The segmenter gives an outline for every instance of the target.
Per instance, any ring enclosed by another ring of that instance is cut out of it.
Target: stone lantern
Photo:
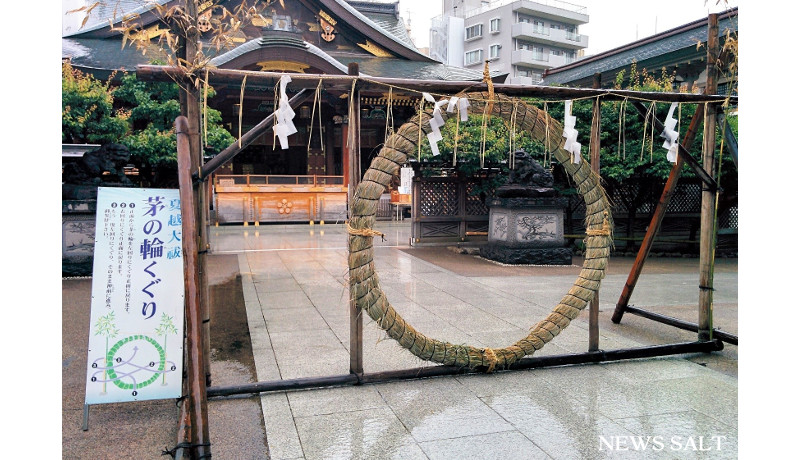
[[[489,220],[488,243],[480,249],[480,256],[506,264],[563,265],[570,265],[572,261],[572,251],[564,246],[564,217],[567,199],[559,196],[557,191],[553,188],[553,175],[524,151],[516,151],[515,156],[516,169],[512,170],[508,184],[497,188],[495,195],[486,200],[490,211]]]

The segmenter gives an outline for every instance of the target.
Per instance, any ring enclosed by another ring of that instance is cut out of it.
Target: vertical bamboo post
[[[699,301],[698,324],[698,341],[710,341],[713,327],[713,263],[716,239],[715,206],[716,191],[704,183],[701,203]],[[716,62],[719,51],[719,45],[718,34],[719,30],[717,14],[710,14],[708,20],[707,61],[707,71],[706,94],[715,94],[717,90],[717,83],[718,75]],[[703,168],[713,179],[715,172],[716,105],[706,106],[704,125],[704,141]]]
[[[599,98],[596,98],[593,103],[593,111],[590,142],[589,146],[591,170],[599,176],[600,172],[600,133],[601,103]],[[589,306],[589,345],[588,352],[599,351],[599,299],[600,291],[598,289]],[[594,73],[593,88],[598,89],[601,87],[601,73]]]
[[[202,225],[205,214],[206,201],[201,187],[193,187],[190,179],[185,185],[190,187],[192,210],[190,223],[182,215],[184,253],[187,239],[193,243],[192,254],[201,254],[196,265],[191,266],[197,270],[195,294],[197,299],[200,318],[208,318],[207,299],[207,281],[205,251],[207,247],[207,237]],[[200,91],[189,78],[180,83],[179,100],[182,114],[185,118],[183,146],[187,155],[185,167],[190,175],[195,171],[200,172],[202,163],[202,154],[200,138]],[[185,19],[182,25],[188,25],[187,29],[181,29],[181,24],[176,23],[176,33],[179,38],[177,56],[190,66],[195,62],[198,49],[199,33],[196,26],[197,18],[197,4],[195,0],[185,0]],[[197,404],[181,404],[179,443],[191,439],[194,445],[198,444],[195,440],[201,438],[207,441],[208,435],[207,420],[198,426],[198,417],[204,418],[205,414],[197,415]],[[208,334],[200,334],[194,337],[186,337],[187,351],[192,340],[201,341],[197,344],[201,349],[200,355],[204,361],[200,367],[204,379],[200,384],[203,388],[203,404],[205,404],[205,385],[210,384],[210,353],[202,353],[203,348],[208,349],[210,342],[202,338]],[[176,453],[176,458],[180,458],[187,453],[180,449]],[[200,329],[208,326],[208,321],[200,321]],[[188,380],[186,386],[197,385],[196,381]],[[190,225],[191,232],[186,232],[186,225]],[[190,393],[193,388],[186,388],[186,394]]]
[[[349,115],[348,134],[346,138],[355,145],[348,145],[349,153],[349,176],[348,203],[351,203],[350,210],[352,214],[352,202],[355,191],[360,181],[360,94],[357,88],[352,95],[351,108]],[[350,285],[350,374],[363,375],[363,316],[355,303],[355,287]],[[348,68],[348,75],[359,76],[359,67],[357,63],[349,63]]]
[[[184,260],[184,272],[186,315],[187,395],[184,407],[188,407],[188,429],[191,441],[193,458],[206,458],[211,456],[209,437],[205,373],[205,360],[203,349],[202,313],[200,302],[199,270],[197,256],[196,223],[194,192],[191,177],[190,130],[188,120],[182,115],[175,120],[178,156],[178,170],[181,205],[182,235],[182,245]]]

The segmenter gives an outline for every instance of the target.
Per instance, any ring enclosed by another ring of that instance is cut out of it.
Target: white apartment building
[[[506,84],[536,84],[542,81],[543,70],[571,63],[583,55],[583,51],[588,45],[588,37],[579,33],[579,26],[589,21],[586,7],[558,0],[499,0],[491,2],[476,0],[443,0],[443,14],[433,19],[430,34],[430,56],[444,63],[479,70],[483,68],[485,60],[489,60],[490,70],[507,74]]]

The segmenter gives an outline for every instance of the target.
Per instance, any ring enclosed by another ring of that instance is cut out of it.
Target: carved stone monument
[[[553,175],[523,151],[516,151],[516,167],[511,173],[508,184],[498,187],[494,196],[487,199],[487,205],[490,209],[489,222],[488,243],[479,250],[482,257],[508,264],[570,265],[572,261],[572,251],[564,246],[564,233],[563,229],[564,213],[567,203],[566,198],[560,197],[553,187]]]

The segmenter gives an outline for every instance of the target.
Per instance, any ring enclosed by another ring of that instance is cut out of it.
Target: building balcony
[[[515,77],[509,77],[506,82],[506,84],[517,85],[537,85],[542,82],[542,78],[537,77],[535,78],[533,77],[517,76]]]
[[[556,0],[540,0],[536,1],[524,0],[505,0],[512,4],[512,11],[543,18],[576,25],[589,23],[589,18],[587,7]],[[490,4],[494,5],[494,2]]]
[[[519,11],[523,13],[540,17],[578,25],[588,23],[589,19],[587,7],[559,0],[539,0],[535,1],[525,0],[496,0],[483,2],[481,7],[467,11],[463,16],[467,19],[512,3],[512,11]]]
[[[519,49],[512,51],[511,62],[512,65],[516,65],[528,67],[543,68],[549,68],[554,66],[549,61],[550,55],[529,50]]]
[[[547,28],[536,26],[531,23],[516,23],[512,25],[512,38],[525,40],[568,49],[583,49],[588,47],[588,37],[585,35],[578,34],[564,30]]]
[[[527,67],[540,68],[549,68],[562,66],[574,62],[577,58],[571,57],[554,55],[530,50],[520,49],[512,51],[511,64]]]

